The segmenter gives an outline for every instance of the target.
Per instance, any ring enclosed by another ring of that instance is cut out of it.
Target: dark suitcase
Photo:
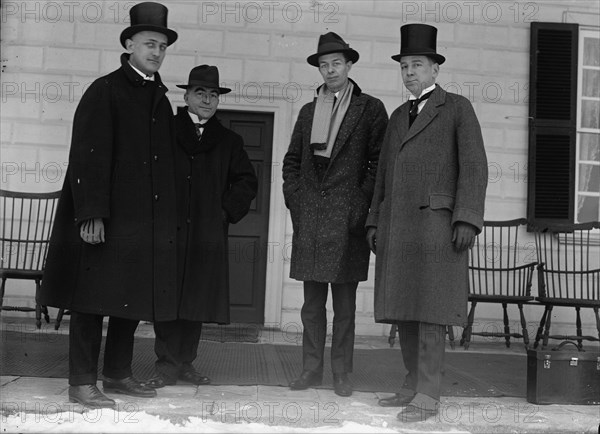
[[[565,341],[550,350],[540,350],[528,349],[527,354],[527,401],[536,404],[576,404],[581,405],[600,404],[600,352],[594,351],[580,351],[575,343],[570,341]]]

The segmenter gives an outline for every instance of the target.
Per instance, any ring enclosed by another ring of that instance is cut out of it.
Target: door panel
[[[270,192],[272,143],[273,131],[273,113],[248,112],[229,110],[218,110],[217,116],[223,125],[241,135],[244,140],[244,148],[248,154],[258,178],[258,189],[256,198],[252,202],[249,213],[239,223],[229,226],[230,307],[232,323],[264,323],[264,309],[266,274]]]

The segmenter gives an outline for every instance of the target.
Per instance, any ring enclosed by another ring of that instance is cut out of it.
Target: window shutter
[[[577,78],[578,24],[532,22],[531,27],[530,67],[529,142],[528,167],[528,207],[527,212],[529,223],[537,225],[557,223],[574,223],[575,158],[576,146],[576,110]]]

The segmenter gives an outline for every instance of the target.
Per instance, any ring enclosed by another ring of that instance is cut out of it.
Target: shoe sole
[[[322,384],[322,382],[317,382],[319,383],[312,383],[308,385],[305,387],[289,386],[291,390],[307,390],[307,389],[319,386],[323,385]]]
[[[79,404],[85,407],[95,409],[104,408],[108,408],[113,409],[116,407],[116,403],[104,405],[91,405],[87,404],[82,401],[75,398],[69,397],[69,402],[72,403]]]
[[[203,385],[207,385],[211,384],[211,381],[203,382],[199,383],[193,382],[183,379],[180,378],[179,381],[186,384],[190,384],[198,386]]]
[[[122,390],[122,389],[115,388],[109,387],[104,386],[103,389],[105,393],[114,393],[143,398],[152,398],[157,396],[157,391],[153,389],[151,390],[155,393],[151,394],[138,394]]]

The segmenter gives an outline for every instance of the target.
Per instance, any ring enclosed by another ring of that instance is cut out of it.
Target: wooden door
[[[232,323],[264,323],[264,311],[266,272],[268,252],[267,244],[271,178],[271,162],[273,134],[273,113],[237,111],[231,110],[218,110],[217,116],[223,125],[241,135],[244,140],[244,147],[254,167],[259,181],[257,196],[252,203],[249,213],[239,223],[229,226],[230,306]]]

